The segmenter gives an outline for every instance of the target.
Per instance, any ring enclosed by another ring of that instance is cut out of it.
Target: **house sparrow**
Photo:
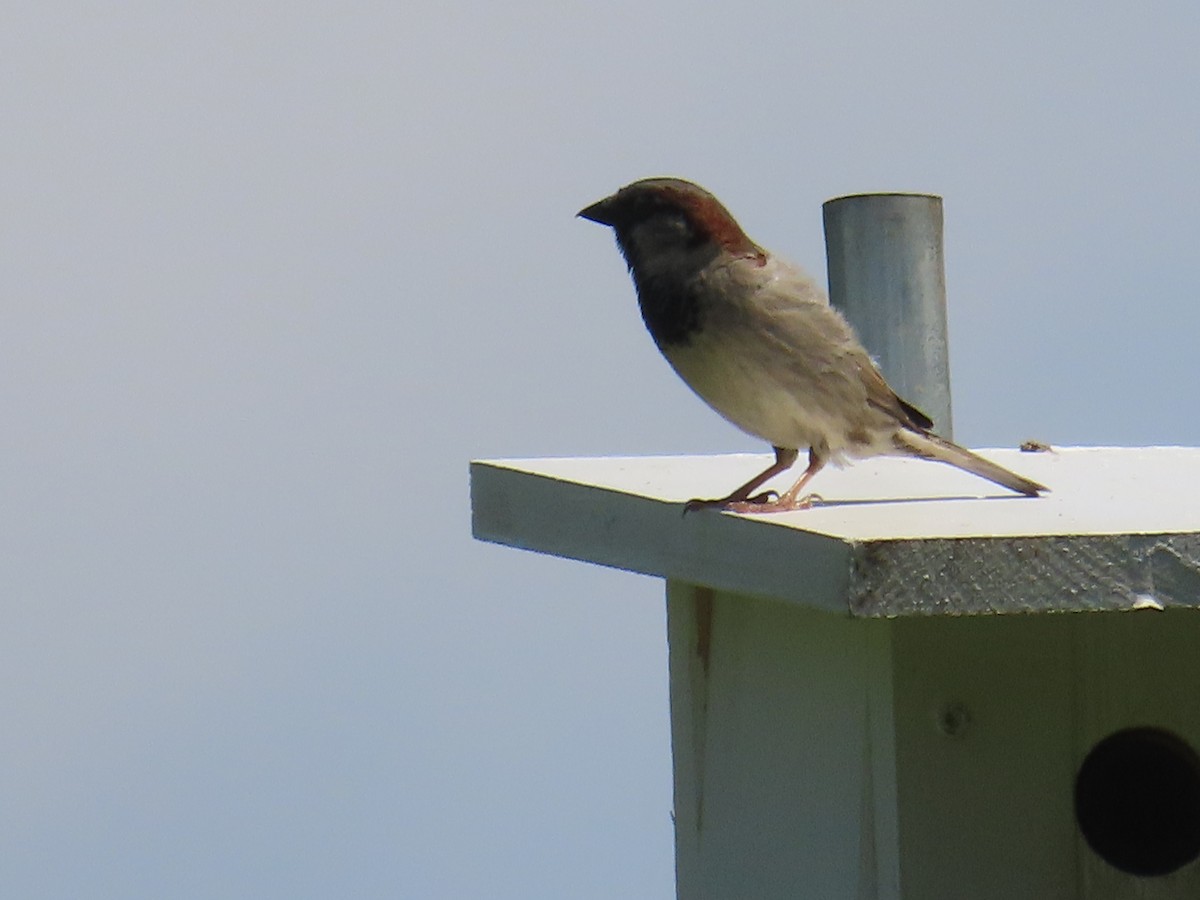
[[[1048,489],[931,433],[932,421],[891,389],[847,322],[808,275],[753,243],[716,197],[694,183],[672,178],[653,178],[635,182],[577,213],[580,217],[612,227],[635,284],[643,321],[661,352],[684,381],[719,414],[744,431],[771,443],[775,451],[775,463],[721,499],[689,501],[685,509],[715,507],[740,512],[766,512],[807,508],[814,499],[801,493],[825,464],[886,454],[940,460],[1030,497]],[[765,482],[794,465],[801,448],[809,448],[808,465],[802,476],[782,496],[772,491],[755,493]]]

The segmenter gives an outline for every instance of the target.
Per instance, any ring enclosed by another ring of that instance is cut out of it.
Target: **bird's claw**
[[[814,493],[790,500],[786,499],[777,492],[770,490],[746,498],[736,499],[729,498],[717,499],[694,499],[687,502],[684,506],[683,514],[706,508],[715,508],[725,511],[746,514],[789,511],[807,509],[826,502],[821,495]]]
[[[746,498],[743,502],[747,504],[754,505],[770,504],[779,501],[780,495],[776,490],[768,490],[759,494]]]
[[[686,502],[683,511],[684,515],[701,509],[714,508],[727,511],[740,512],[755,512],[778,502],[780,496],[778,492],[773,490],[768,490],[756,495],[743,498],[729,497],[717,499],[693,499]]]
[[[686,502],[684,505],[682,514],[686,516],[687,513],[697,511],[701,509],[710,508],[714,506],[720,505],[723,501],[718,500],[694,498]]]

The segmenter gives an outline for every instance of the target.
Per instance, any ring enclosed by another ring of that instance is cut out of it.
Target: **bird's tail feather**
[[[932,434],[906,430],[901,430],[896,436],[896,441],[901,450],[916,456],[944,462],[1027,496],[1037,496],[1049,488],[1008,470],[966,449]]]

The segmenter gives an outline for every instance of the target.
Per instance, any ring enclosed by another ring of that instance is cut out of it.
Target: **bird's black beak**
[[[613,197],[609,196],[579,211],[577,216],[600,224],[610,226],[614,225],[613,210]]]

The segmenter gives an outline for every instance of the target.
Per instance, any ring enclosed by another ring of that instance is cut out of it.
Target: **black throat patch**
[[[648,330],[658,346],[662,347],[687,344],[703,325],[703,308],[690,286],[675,279],[663,277],[639,278],[635,268],[634,279],[641,315]]]

